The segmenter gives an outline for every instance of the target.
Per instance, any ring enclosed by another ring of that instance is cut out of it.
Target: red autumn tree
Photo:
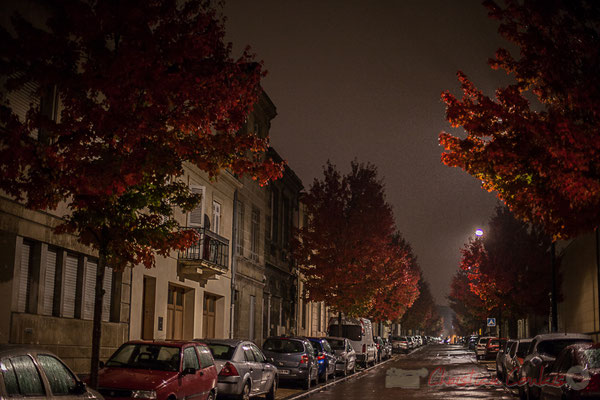
[[[419,294],[412,306],[407,309],[401,321],[403,329],[418,330],[425,333],[428,328],[436,325],[436,320],[440,318],[435,301],[431,293],[429,283],[421,277],[418,283],[418,290]]]
[[[294,255],[304,275],[307,299],[311,301],[323,301],[335,311],[350,316],[364,316],[370,311],[377,291],[386,278],[381,272],[387,268],[391,270],[396,268],[395,261],[389,261],[393,255],[389,246],[394,228],[394,219],[391,207],[385,200],[384,186],[377,176],[377,168],[371,164],[362,164],[354,161],[348,174],[342,176],[335,166],[328,162],[324,168],[324,175],[322,179],[315,179],[303,199],[309,216],[308,225],[295,233]],[[399,278],[403,280],[403,273],[398,273]]]
[[[489,315],[507,318],[509,321],[524,317],[530,313],[541,315],[548,310],[548,293],[551,289],[551,277],[547,272],[550,261],[550,239],[541,228],[527,224],[516,219],[506,207],[497,207],[496,213],[490,220],[488,229],[485,235],[467,243],[462,251],[463,255],[460,266],[468,278],[470,290],[481,299]]]
[[[173,250],[186,248],[196,239],[195,232],[179,230],[172,209],[191,210],[199,200],[184,183],[172,178],[182,175],[185,163],[191,163],[213,176],[226,169],[239,174],[247,173],[264,182],[278,175],[281,168],[263,157],[267,142],[240,129],[260,92],[261,66],[246,52],[237,60],[231,58],[231,44],[225,44],[223,22],[207,0],[151,0],[120,2],[116,1],[52,0],[43,3],[43,11],[48,17],[44,26],[21,15],[14,15],[11,28],[0,29],[0,71],[9,102],[0,106],[0,189],[33,209],[54,209],[62,202],[69,209],[57,231],[76,235],[80,242],[97,250],[99,255],[92,341],[91,386],[96,387],[101,326],[102,284],[106,265],[116,269],[141,263],[152,268],[156,254],[166,256]],[[10,95],[15,92],[42,99],[41,105],[33,100],[26,115],[19,118]],[[56,119],[47,111],[56,91],[59,105]]]
[[[383,263],[379,265],[379,269],[378,275],[384,278],[376,290],[370,309],[367,314],[375,322],[396,321],[402,317],[408,308],[412,306],[419,294],[417,285],[420,277],[420,271],[410,245],[399,233],[396,233],[387,247],[386,251],[388,255]]]
[[[461,335],[468,335],[479,330],[485,323],[486,319],[489,315],[484,303],[479,296],[474,293],[470,287],[470,282],[466,271],[460,267],[452,278],[450,294],[448,295],[449,304],[455,313],[455,330]]]
[[[502,7],[492,1],[485,1],[490,17],[500,21],[499,33],[518,48],[518,57],[501,48],[489,62],[491,68],[504,70],[514,78],[514,83],[496,90],[494,99],[484,94],[461,72],[457,73],[464,93],[460,100],[447,91],[441,95],[447,106],[446,117],[453,127],[463,127],[467,135],[463,138],[442,132],[439,142],[446,148],[441,160],[448,166],[460,167],[481,181],[485,189],[497,192],[499,198],[521,219],[541,225],[555,238],[570,238],[600,226],[600,130],[600,36],[600,3],[594,0],[569,0],[529,1],[505,0]]]

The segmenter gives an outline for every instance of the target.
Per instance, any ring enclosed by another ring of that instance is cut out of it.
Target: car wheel
[[[240,396],[239,394],[239,399],[242,400],[249,400],[250,398],[250,386],[248,382],[246,382],[243,387]]]
[[[269,391],[266,395],[266,400],[275,400],[276,396],[277,386],[277,377],[275,376],[272,383],[271,387]]]

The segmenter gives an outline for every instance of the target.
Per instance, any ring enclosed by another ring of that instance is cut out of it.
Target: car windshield
[[[328,341],[333,349],[338,350],[344,350],[345,348],[345,342],[344,340],[336,339],[328,339]]]
[[[118,349],[105,364],[108,367],[132,368],[167,371],[178,371],[180,364],[180,348],[168,346],[152,344],[125,344]]]
[[[554,357],[556,357],[560,351],[569,345],[573,344],[578,343],[586,342],[586,340],[576,339],[564,339],[562,340],[558,340],[544,341],[538,344],[537,349],[538,352]]]
[[[268,351],[279,353],[299,353],[304,352],[304,347],[302,342],[296,340],[282,339],[267,339],[263,346],[263,350]]]
[[[595,348],[597,349],[588,349],[583,351],[583,358],[586,365],[587,363],[587,368],[589,369],[593,369],[600,368],[600,348]]]
[[[516,353],[518,358],[525,358],[527,354],[529,346],[530,343],[526,342],[519,342],[518,345],[517,351]]]
[[[500,343],[500,341],[498,340],[491,340],[489,343],[490,346],[498,346]]]
[[[235,347],[223,344],[211,343],[207,343],[208,346],[212,354],[214,359],[227,360],[231,360],[232,357],[235,350]]]
[[[362,330],[361,326],[357,325],[342,325],[342,332],[340,336],[338,324],[329,326],[329,336],[339,336],[347,338],[353,341],[360,341],[362,338]]]

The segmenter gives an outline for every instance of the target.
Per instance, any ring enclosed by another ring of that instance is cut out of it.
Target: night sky
[[[317,1],[257,0],[227,0],[224,10],[227,19],[227,40],[233,42],[236,55],[247,44],[264,64],[269,73],[262,85],[278,109],[278,115],[272,122],[271,142],[308,188],[315,177],[322,177],[322,165],[329,159],[346,173],[353,158],[376,164],[386,185],[387,200],[393,205],[398,229],[411,244],[438,303],[446,304],[451,278],[458,266],[460,249],[477,227],[485,226],[497,203],[495,194],[484,192],[477,180],[461,170],[444,166],[440,161],[441,148],[438,144],[438,133],[451,128],[444,118],[445,108],[439,96],[444,89],[459,93],[456,73],[460,68],[487,94],[507,80],[505,73],[491,70],[486,63],[497,48],[505,44],[498,35],[496,22],[487,18],[487,10],[476,0]]]

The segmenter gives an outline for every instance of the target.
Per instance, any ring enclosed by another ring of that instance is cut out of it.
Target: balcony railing
[[[183,228],[184,229],[194,229],[199,236],[199,240],[194,245],[179,253],[179,261],[188,264],[194,264],[198,263],[210,267],[215,267],[225,273],[228,269],[229,263],[229,240],[203,227],[193,228]]]

